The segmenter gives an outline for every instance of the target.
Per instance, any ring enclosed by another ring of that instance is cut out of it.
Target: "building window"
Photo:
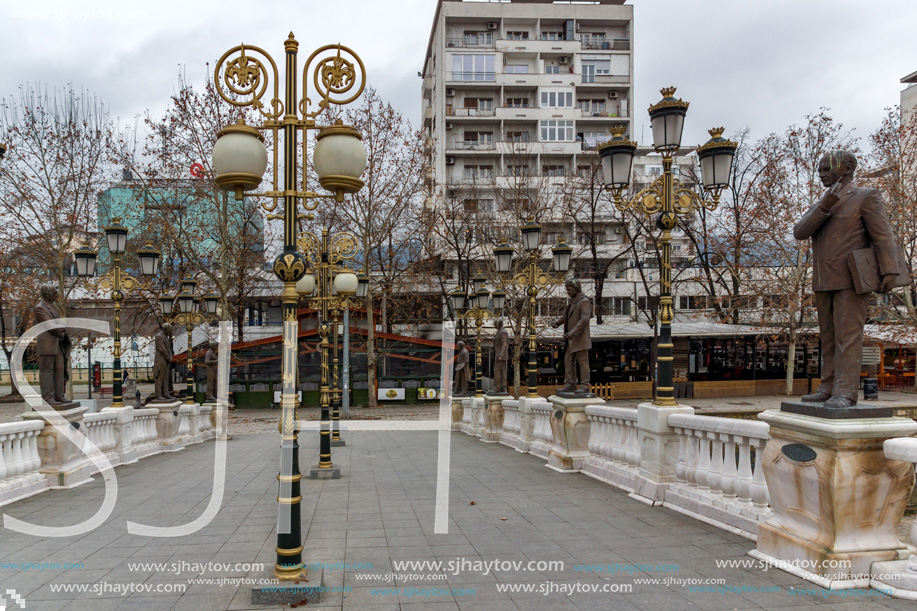
[[[556,41],[565,40],[564,34],[562,30],[555,31],[543,31],[541,34],[541,40]]]
[[[494,199],[464,199],[463,204],[465,213],[484,212],[489,212],[493,211]]]
[[[545,67],[545,74],[560,74],[560,66],[555,64],[546,64]]]
[[[543,165],[543,175],[550,177],[564,177],[564,165]]]
[[[627,297],[603,297],[602,302],[603,310],[604,314],[614,316],[630,316],[632,304],[632,300]]]
[[[496,81],[494,69],[495,61],[495,54],[456,54],[452,56],[453,62],[453,80],[466,81]]]
[[[529,132],[525,131],[506,131],[506,137],[507,141],[514,142],[530,142],[530,137]]]
[[[600,231],[593,234],[581,230],[577,235],[579,244],[589,246],[592,242],[591,237],[596,245],[606,244],[606,234],[604,231]]]
[[[601,99],[581,99],[577,101],[578,107],[582,110],[584,114],[593,114],[593,116],[603,116],[606,111],[606,101]]]
[[[713,301],[710,297],[705,295],[689,296],[681,295],[683,296],[679,296],[679,310],[707,310],[713,308]]]
[[[573,121],[555,120],[540,120],[541,141],[566,141],[571,142],[574,140],[573,129]]]
[[[528,166],[524,164],[507,164],[507,175],[514,177],[523,177],[527,175],[528,171]]]
[[[493,107],[493,98],[474,98],[466,97],[464,100],[464,108],[474,111],[492,111]]]
[[[506,40],[529,40],[529,32],[525,31],[508,31],[506,34]]]
[[[465,47],[488,46],[492,46],[493,42],[493,33],[490,31],[463,31],[463,42]]]
[[[493,132],[484,132],[466,131],[464,134],[464,144],[467,146],[472,146],[483,145],[488,146],[493,144]]]
[[[506,98],[506,106],[512,108],[529,108],[529,102],[528,98]]]
[[[463,175],[465,179],[473,180],[472,179],[492,178],[493,174],[493,165],[465,165]]]
[[[531,200],[527,198],[510,198],[502,199],[501,209],[505,211],[514,211],[525,212],[531,210],[533,206]]]
[[[637,299],[638,308],[641,310],[646,311],[658,310],[659,300],[659,296],[650,296],[649,298],[646,296],[639,296]]]
[[[526,74],[530,71],[528,65],[517,65],[509,64],[504,66],[504,73],[511,74]]]
[[[557,90],[542,90],[541,95],[541,107],[558,108],[573,108],[573,91]]]

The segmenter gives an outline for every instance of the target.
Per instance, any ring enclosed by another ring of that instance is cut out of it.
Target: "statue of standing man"
[[[470,361],[470,354],[463,341],[457,341],[454,362],[453,387],[453,396],[463,396],[468,394],[468,382],[471,377],[469,365]]]
[[[67,365],[71,344],[67,329],[57,328],[42,333],[37,336],[36,349],[39,359],[39,382],[42,398],[47,404],[53,407],[70,404],[65,395],[65,382],[68,378]],[[36,324],[60,318],[60,314],[55,304],[59,295],[57,285],[49,283],[40,286],[40,300],[34,309]]]
[[[206,374],[207,386],[205,403],[216,403],[218,363],[219,359],[218,352],[218,344],[215,342],[210,342],[208,351],[206,352],[204,362],[206,366]]]
[[[496,333],[493,340],[494,362],[493,384],[495,394],[508,394],[507,368],[509,355],[509,337],[508,332],[504,326],[504,319],[497,319],[495,322]]]
[[[565,283],[565,288],[569,297],[564,316],[556,320],[552,326],[557,327],[563,325],[565,345],[564,363],[565,373],[565,385],[559,392],[583,394],[590,392],[590,369],[588,357],[588,351],[592,346],[590,332],[590,321],[593,309],[591,301],[583,292],[579,280],[569,278]]]
[[[892,288],[899,271],[895,239],[881,195],[876,189],[859,187],[852,181],[857,162],[855,156],[847,151],[835,151],[821,158],[818,170],[823,185],[828,188],[820,200],[810,208],[795,226],[793,235],[799,240],[811,238],[814,258],[813,273],[813,288],[818,315],[823,364],[821,384],[815,393],[801,398],[806,402],[823,402],[826,408],[843,409],[857,404],[862,356],[863,333],[870,292],[857,293],[849,259],[855,251],[873,248],[879,278],[878,292],[885,293]]]
[[[154,401],[173,401],[177,398],[172,395],[171,388],[172,335],[172,324],[164,323],[155,338],[155,353],[153,373],[155,384]]]

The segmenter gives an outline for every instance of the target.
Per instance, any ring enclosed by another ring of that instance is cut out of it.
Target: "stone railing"
[[[668,424],[678,435],[678,457],[675,467],[676,481],[665,492],[665,506],[735,529],[746,536],[756,536],[758,524],[772,516],[761,460],[769,435],[769,426],[765,422],[683,414],[673,414],[668,417]]]
[[[0,424],[0,506],[36,493],[49,487],[47,478],[39,472],[41,461],[38,450],[38,436],[44,426],[44,422],[26,421]]]
[[[157,431],[157,420],[159,416],[159,410],[155,408],[144,408],[142,409],[134,409],[133,417],[131,441],[135,451],[135,457],[139,459],[161,452]]]
[[[528,452],[542,458],[547,459],[549,450],[555,445],[550,421],[553,410],[552,404],[547,401],[536,401],[532,402],[532,410],[534,414],[534,422],[533,439]]]
[[[640,448],[637,425],[638,410],[633,408],[593,405],[588,405],[585,410],[591,426],[588,447],[590,455],[585,461],[582,471],[587,475],[615,485],[631,492],[635,490],[635,478],[640,462]]]
[[[503,430],[503,434],[500,442],[511,447],[517,448],[521,437],[521,430],[522,424],[519,401],[515,399],[505,399],[503,402],[504,415]]]
[[[118,423],[118,415],[115,411],[101,411],[103,412],[85,414],[81,429],[83,433],[114,466],[121,463],[120,457],[117,448],[116,427]]]
[[[87,448],[84,441],[81,448],[60,437],[60,432],[31,411],[22,421],[0,424],[0,506],[52,488],[68,488],[90,482],[89,475],[98,469],[86,456]],[[163,419],[173,417],[173,412],[154,407],[142,409],[131,408],[106,408],[96,413],[86,413],[73,421],[80,426],[76,430],[97,447],[113,466],[123,465],[163,451],[179,449],[185,445],[215,437],[212,408],[196,405],[183,405],[176,410],[178,422],[175,429],[163,426]],[[177,438],[168,442],[163,435],[168,430],[179,430]]]

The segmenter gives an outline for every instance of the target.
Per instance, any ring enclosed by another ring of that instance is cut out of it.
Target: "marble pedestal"
[[[461,396],[452,396],[451,401],[451,406],[452,430],[462,430],[463,412],[463,401],[465,397]]]
[[[554,409],[551,415],[551,426],[554,442],[554,446],[549,450],[547,467],[562,472],[578,472],[582,467],[585,460],[590,454],[588,447],[590,432],[590,423],[585,413],[586,405],[604,404],[603,400],[597,397],[581,398],[576,398],[553,395],[548,399],[552,404]]]
[[[679,436],[668,424],[668,417],[673,414],[694,414],[694,408],[687,406],[660,406],[647,402],[638,405],[637,418],[638,440],[640,451],[640,460],[637,476],[634,482],[634,496],[646,501],[652,505],[659,505],[663,503],[666,491],[672,483],[676,482],[675,466],[678,461]]]
[[[471,397],[470,400],[471,418],[470,429],[466,431],[469,434],[474,436],[481,437],[484,426],[484,417],[483,413],[485,408],[485,401],[483,397]]]
[[[872,563],[907,558],[907,547],[897,540],[896,531],[914,483],[914,470],[910,463],[886,458],[882,445],[886,439],[909,436],[917,432],[917,422],[903,418],[890,418],[831,420],[769,409],[757,417],[770,424],[770,438],[763,453],[763,467],[774,516],[759,526],[757,548],[751,555],[827,588],[868,587]]]
[[[113,413],[117,416],[117,420],[114,426],[114,431],[116,447],[119,457],[120,464],[130,464],[138,461],[137,451],[133,443],[133,430],[134,408],[127,405],[126,407],[116,408],[109,407],[103,408],[102,412],[107,413]]]
[[[91,475],[94,466],[80,446],[69,439],[50,423],[46,422],[37,439],[38,453],[41,460],[41,466],[39,472],[47,477],[50,489],[68,489],[92,481]],[[62,417],[74,432],[78,431],[84,415],[89,409],[75,404],[65,404],[69,409],[55,410],[58,415]],[[35,411],[29,411],[19,416],[25,421],[44,420],[41,414]]]
[[[521,452],[528,452],[534,439],[535,415],[532,406],[534,402],[546,401],[542,396],[533,397],[528,397],[520,396],[519,400],[520,426],[519,440],[515,448]]]
[[[202,406],[210,407],[209,415],[211,426],[213,430],[213,435],[206,437],[206,439],[213,438],[223,441],[231,440],[232,436],[228,434],[228,406],[224,407],[222,411],[222,416],[223,422],[219,422],[219,411],[217,402],[205,402]]]
[[[482,412],[483,422],[483,426],[481,432],[481,441],[492,443],[498,443],[501,439],[503,430],[504,410],[502,403],[503,400],[511,397],[508,393],[504,394],[484,394],[484,408]]]
[[[159,415],[156,423],[157,433],[162,452],[173,452],[183,449],[184,443],[179,433],[180,429],[181,419],[180,410],[183,406],[183,402],[179,400],[159,402],[147,403],[146,408],[155,408],[159,410]]]

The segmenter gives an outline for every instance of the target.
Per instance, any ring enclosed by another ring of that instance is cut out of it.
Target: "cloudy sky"
[[[725,125],[728,133],[747,126],[753,139],[781,130],[823,107],[829,107],[834,117],[864,137],[880,124],[884,108],[898,103],[902,77],[917,70],[917,1],[903,0],[628,0],[635,8],[635,73],[637,121],[634,135],[639,138],[646,120],[644,109],[658,99],[660,86],[678,85],[678,95],[691,102],[684,143],[702,143],[710,126]],[[305,54],[324,44],[340,42],[360,53],[369,71],[369,82],[416,124],[420,114],[420,71],[436,4],[435,0],[336,0],[332,2],[264,0],[256,3],[160,0],[155,2],[0,0],[0,50],[6,59],[0,77],[0,98],[16,96],[20,83],[39,82],[58,86],[68,83],[95,92],[126,125],[147,110],[160,115],[174,91],[179,70],[184,69],[194,83],[203,85],[209,76],[204,66],[241,41],[261,47],[280,60],[286,35],[293,30]]]

